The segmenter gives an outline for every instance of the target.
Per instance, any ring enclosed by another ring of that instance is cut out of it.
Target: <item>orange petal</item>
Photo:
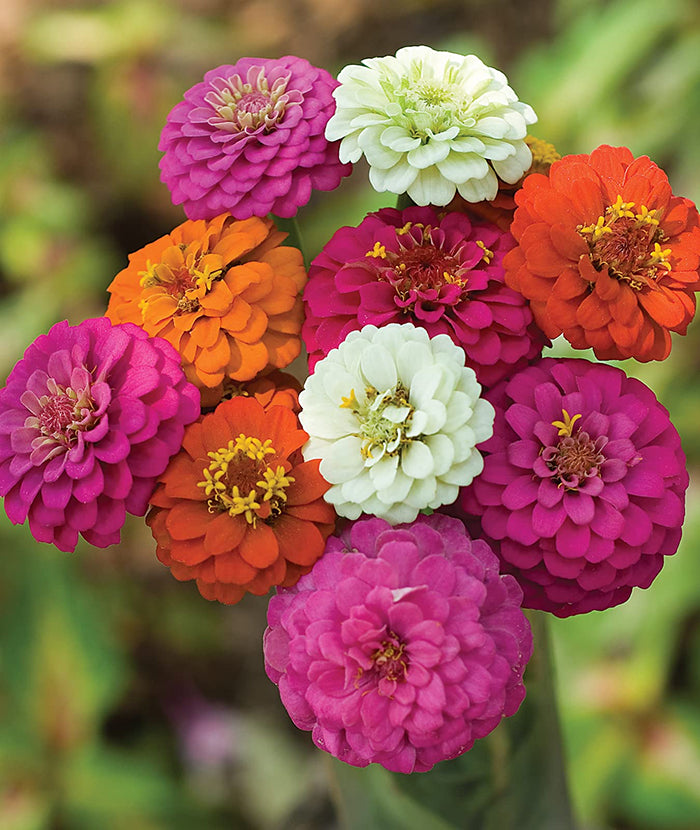
[[[228,337],[220,331],[215,343],[212,347],[201,350],[194,361],[195,367],[207,373],[213,374],[221,371],[228,364],[230,357],[230,350]]]
[[[231,332],[235,332],[239,331],[245,327],[251,315],[251,308],[249,304],[239,296],[233,298],[229,311],[220,319],[221,327]]]
[[[311,565],[322,555],[326,542],[315,524],[300,519],[284,513],[275,522],[275,534],[277,538],[281,555],[288,560],[298,565]]]
[[[215,557],[214,563],[217,580],[223,583],[232,583],[241,586],[251,581],[257,575],[258,570],[244,562],[238,553],[234,552],[223,553]]]
[[[206,534],[204,538],[204,547],[210,555],[217,556],[233,551],[237,548],[246,532],[246,520],[240,516],[231,516],[226,512],[221,512],[216,517],[210,520],[206,528]]]
[[[279,556],[279,546],[275,534],[269,525],[259,521],[254,529],[249,524],[246,533],[239,547],[239,553],[246,562],[257,568],[266,568],[274,563]]]
[[[195,539],[203,536],[211,520],[207,505],[200,502],[184,501],[178,503],[167,513],[166,526],[171,537],[176,540],[186,540]]]

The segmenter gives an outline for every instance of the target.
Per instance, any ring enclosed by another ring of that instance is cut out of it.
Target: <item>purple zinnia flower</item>
[[[348,333],[367,324],[412,323],[426,329],[431,337],[445,333],[467,353],[467,365],[475,370],[479,384],[488,388],[541,355],[543,346],[550,343],[535,325],[527,301],[504,283],[503,255],[515,245],[511,235],[489,222],[476,222],[460,212],[442,215],[430,207],[412,207],[402,211],[388,208],[368,215],[357,228],[345,227],[339,229],[312,263],[304,295],[306,318],[302,333],[312,366],[345,339]]]
[[[375,762],[396,772],[426,771],[439,762],[460,755],[517,710],[525,695],[522,673],[533,648],[530,627],[520,608],[522,594],[513,577],[499,575],[497,558],[484,541],[472,541],[459,520],[435,514],[394,528],[379,518],[364,518],[347,526],[339,537],[330,537],[323,558],[294,587],[280,590],[270,601],[264,647],[267,675],[279,686],[281,699],[295,725],[311,732],[315,745],[348,763],[360,767]]]
[[[299,57],[289,56],[278,59],[243,58],[234,65],[224,65],[207,72],[203,81],[191,88],[169,114],[158,148],[165,153],[160,162],[161,178],[170,190],[174,204],[182,203],[188,219],[210,219],[226,211],[238,220],[270,213],[283,217],[291,217],[309,201],[312,189],[333,190],[351,170],[351,165],[339,163],[337,142],[329,143],[324,136],[325,127],[336,107],[331,93],[338,84],[328,72]]]
[[[97,318],[72,327],[64,320],[33,342],[11,372],[6,385],[0,392],[0,495],[4,496],[6,513],[15,525],[28,519],[31,532],[38,541],[53,543],[61,550],[73,551],[80,533],[90,543],[102,548],[118,542],[126,512],[143,516],[157,479],[180,448],[185,426],[199,416],[199,391],[185,379],[176,350],[161,338],[151,338],[133,323],[113,326],[107,318]]]
[[[524,606],[550,611],[561,617],[614,606],[627,600],[633,587],[648,587],[661,569],[664,557],[675,553],[680,541],[688,476],[680,439],[665,409],[647,386],[615,367],[579,359],[546,359],[524,370],[496,389],[489,398],[497,410],[493,437],[479,447],[486,457],[483,473],[457,499],[465,517],[480,516],[481,531],[499,553],[505,569],[514,574],[524,590]]]

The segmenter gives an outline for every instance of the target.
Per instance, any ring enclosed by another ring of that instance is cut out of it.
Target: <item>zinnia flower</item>
[[[168,115],[158,148],[165,153],[160,163],[162,181],[168,186],[174,204],[182,204],[189,219],[208,219],[228,210],[237,220],[271,213],[289,218],[309,201],[313,189],[328,191],[337,187],[342,177],[349,175],[351,167],[339,162],[337,144],[329,143],[324,136],[325,127],[335,107],[331,92],[337,84],[328,72],[299,57],[288,56],[278,59],[244,58],[233,65],[223,65],[207,72],[203,81],[190,89]]]
[[[700,220],[692,201],[673,195],[666,174],[646,157],[634,158],[628,149],[601,146],[590,155],[567,156],[552,165],[549,176],[530,174],[515,197],[518,205],[511,230],[520,245],[505,257],[506,282],[530,300],[536,322],[550,338],[562,333],[576,349],[592,348],[599,359],[635,358],[641,361],[666,359],[671,349],[670,331],[684,334],[695,312],[694,292],[700,288]]]
[[[89,319],[74,327],[63,321],[33,342],[9,375],[6,386],[0,392],[0,495],[4,496],[6,513],[15,525],[28,519],[31,532],[38,541],[53,543],[61,550],[74,551],[79,533],[91,544],[102,547],[118,543],[126,512],[143,516],[156,482],[172,455],[179,450],[185,426],[199,416],[199,392],[185,380],[176,351],[162,339],[148,337],[144,331],[131,324],[112,326],[108,318]]]
[[[366,217],[357,228],[340,228],[311,265],[304,295],[306,315],[302,333],[312,366],[333,348],[337,347],[349,332],[365,325],[410,322],[426,329],[429,335],[446,334],[467,353],[467,363],[476,373],[478,382],[487,388],[540,355],[546,340],[534,323],[525,298],[504,284],[502,261],[504,253],[514,245],[511,235],[488,223],[473,223],[466,215],[454,213],[441,217],[430,207],[415,207],[404,210],[384,209]]]
[[[364,154],[370,166],[370,182],[376,190],[408,195],[417,205],[447,205],[457,192],[469,202],[495,198],[498,188],[498,177],[507,182],[516,182],[531,165],[531,153],[524,141],[528,126],[537,120],[531,107],[519,101],[502,73],[485,65],[474,55],[464,56],[433,50],[423,45],[401,48],[394,56],[366,59],[363,66],[346,66],[337,77],[341,85],[333,92],[338,107],[326,127],[326,136],[331,140],[341,139],[340,160],[354,162]]]
[[[304,461],[299,449],[307,438],[291,408],[275,405],[266,410],[254,398],[238,397],[225,401],[186,430],[181,452],[171,461],[152,498],[147,521],[157,542],[157,556],[179,580],[196,579],[201,596],[229,604],[239,601],[246,592],[265,594],[273,585],[291,585],[322,555],[326,537],[332,532],[336,513],[322,498],[329,486],[318,473],[318,461]]]
[[[674,553],[680,541],[688,476],[680,439],[665,410],[648,387],[614,367],[585,360],[547,358],[522,371],[491,396],[497,412],[493,438],[481,447],[486,459],[482,475],[459,495],[466,522],[473,515],[480,516],[483,536],[494,545],[508,571],[515,574],[524,591],[525,605],[564,616],[610,607],[626,601],[634,586],[648,587],[662,567],[664,557]]]
[[[302,450],[306,459],[320,459],[320,474],[333,485],[325,496],[341,516],[356,519],[362,512],[383,517],[392,523],[412,521],[423,508],[433,508],[455,501],[460,486],[467,484],[482,471],[483,461],[475,445],[492,435],[493,407],[479,396],[481,389],[472,370],[464,366],[464,353],[444,334],[430,339],[427,332],[410,324],[390,324],[380,329],[371,325],[350,333],[340,346],[317,363],[299,398],[301,406],[300,421],[311,437]]]
[[[395,772],[427,771],[436,763],[459,756],[517,710],[525,695],[521,674],[532,652],[531,629],[520,608],[521,591],[512,577],[499,575],[497,559],[484,541],[471,541],[460,521],[443,516],[420,516],[414,524],[393,528],[380,519],[362,519],[329,540],[323,559],[294,588],[281,591],[270,600],[264,646],[267,675],[279,686],[282,701],[296,727],[311,731],[315,745],[349,764],[362,767],[375,762]]]
[[[130,255],[129,265],[116,276],[108,289],[112,293],[106,314],[115,322],[135,322],[150,334],[164,337],[180,352],[188,379],[199,386],[213,391],[206,394],[205,405],[209,406],[222,395],[224,378],[240,381],[250,380],[269,367],[284,368],[300,353],[303,309],[299,293],[307,280],[302,255],[297,248],[279,246],[285,235],[277,231],[271,221],[255,218],[237,222],[225,213],[210,221],[186,221],[170,233]]]

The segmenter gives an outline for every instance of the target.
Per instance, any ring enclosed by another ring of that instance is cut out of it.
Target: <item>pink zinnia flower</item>
[[[497,559],[484,541],[471,541],[460,521],[435,514],[395,528],[375,517],[352,522],[339,537],[330,537],[323,558],[292,588],[282,590],[270,600],[264,646],[267,674],[279,687],[282,701],[296,726],[311,731],[315,745],[348,763],[360,767],[375,762],[396,772],[426,771],[439,762],[460,755],[517,710],[525,695],[522,674],[533,647],[529,625],[520,608],[521,592],[512,576],[499,576]]]
[[[243,58],[234,65],[224,65],[207,72],[203,81],[191,88],[169,114],[158,146],[165,154],[160,162],[161,178],[170,190],[174,204],[182,204],[188,219],[210,219],[226,211],[239,220],[255,216],[262,217],[271,212],[278,216],[289,217],[309,201],[312,189],[333,190],[351,170],[351,165],[339,163],[337,142],[329,143],[324,136],[325,127],[336,107],[331,93],[338,84],[328,72],[298,57],[289,56],[278,59]]]
[[[523,588],[526,606],[552,612],[561,617],[611,607],[627,600],[634,586],[648,587],[661,569],[664,557],[675,553],[680,541],[688,476],[679,436],[666,411],[648,387],[613,366],[574,359],[559,360],[547,358],[524,370],[489,396],[497,411],[493,437],[479,447],[485,454],[484,472],[457,499],[466,517],[480,515],[482,533],[500,555],[506,569],[515,575]]]
[[[367,324],[410,323],[426,328],[431,337],[444,332],[467,353],[467,365],[475,370],[479,383],[487,388],[540,355],[547,340],[536,326],[525,298],[504,284],[503,255],[515,245],[511,235],[489,222],[475,222],[462,213],[450,213],[442,217],[432,207],[412,207],[405,210],[383,209],[366,217],[357,228],[345,227],[338,230],[311,265],[305,292],[306,321],[302,331],[312,366],[345,339],[348,333]]]
[[[11,372],[6,385],[0,392],[0,490],[9,519],[17,525],[28,518],[30,529],[36,540],[55,544],[60,550],[73,551],[80,533],[90,543],[102,548],[118,542],[126,512],[143,516],[157,479],[180,447],[185,425],[199,416],[199,392],[185,380],[177,352],[164,340],[149,336],[134,324],[112,325],[107,318],[97,318],[72,327],[64,320],[33,342]]]

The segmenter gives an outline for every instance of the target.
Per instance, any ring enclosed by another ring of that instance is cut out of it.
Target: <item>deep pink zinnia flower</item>
[[[304,295],[307,317],[302,332],[310,358],[310,367],[343,341],[349,332],[367,324],[410,323],[426,328],[431,336],[444,333],[467,352],[467,365],[475,370],[479,383],[487,388],[540,355],[544,345],[550,343],[535,325],[525,298],[504,284],[503,255],[515,245],[511,236],[492,223],[475,222],[462,213],[450,213],[442,217],[432,207],[413,207],[403,210],[383,209],[366,217],[357,228],[340,228],[312,263]]]
[[[0,390],[0,490],[9,519],[17,525],[28,518],[30,529],[36,540],[55,544],[60,550],[73,551],[80,533],[90,543],[102,548],[118,542],[126,512],[143,516],[157,479],[181,445],[185,425],[199,416],[199,391],[185,380],[177,352],[162,338],[151,338],[133,323],[113,326],[107,318],[97,318],[71,327],[65,320],[34,341],[10,373],[5,387]]]
[[[337,142],[328,142],[324,136],[325,126],[335,109],[332,91],[338,84],[328,72],[299,57],[289,56],[278,59],[243,58],[234,65],[224,65],[207,72],[203,81],[191,88],[169,114],[160,138],[159,149],[165,153],[160,163],[162,181],[169,187],[174,204],[182,204],[188,219],[210,219],[226,211],[239,220],[254,216],[263,217],[270,212],[281,217],[291,217],[308,202],[313,189],[332,191],[351,170],[351,165],[339,163]]]
[[[679,436],[666,411],[647,386],[614,367],[585,360],[547,358],[522,371],[489,396],[497,411],[493,437],[479,447],[486,457],[482,475],[457,498],[466,522],[469,516],[480,516],[481,530],[502,559],[505,569],[514,574],[524,590],[525,606],[550,611],[561,617],[614,606],[627,600],[634,586],[648,587],[661,569],[664,557],[675,553],[680,541],[688,476]]]
[[[295,725],[311,732],[315,745],[348,763],[360,767],[375,762],[396,772],[426,771],[439,762],[460,755],[517,710],[525,695],[521,676],[533,649],[530,627],[520,608],[521,592],[512,576],[500,576],[497,559],[484,541],[472,541],[459,520],[435,514],[394,528],[379,518],[360,519],[346,527],[339,537],[330,537],[323,557],[293,588],[283,589],[270,600],[264,646],[267,675],[279,686],[281,699]]]

